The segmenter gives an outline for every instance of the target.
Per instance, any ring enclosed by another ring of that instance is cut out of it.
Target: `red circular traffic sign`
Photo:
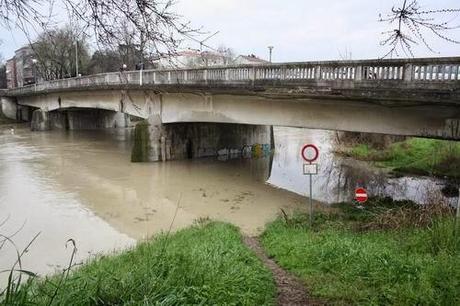
[[[359,203],[363,203],[367,201],[368,199],[368,195],[366,189],[362,188],[357,188],[355,191],[355,198]]]
[[[319,153],[319,148],[312,144],[307,144],[302,147],[301,154],[302,158],[307,162],[311,163],[318,159]],[[310,153],[314,154],[310,157],[309,155],[311,155],[308,153]]]

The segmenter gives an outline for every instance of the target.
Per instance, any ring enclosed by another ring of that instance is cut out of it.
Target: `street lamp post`
[[[271,64],[272,60],[272,54],[274,47],[275,46],[268,46],[269,52],[269,61]]]
[[[36,67],[37,59],[33,58],[32,61],[32,66],[34,82],[34,89],[36,92],[36,85],[37,81],[36,72]]]
[[[10,85],[12,84],[11,83],[9,84],[8,80],[10,79],[9,75],[11,71],[7,69],[6,71],[5,69],[6,79],[6,87],[9,88],[11,87],[9,86],[14,87]]]
[[[144,64],[145,63],[141,62],[138,64],[139,72],[139,83],[141,87],[143,84],[143,74]]]
[[[75,52],[76,68],[76,77],[80,76],[79,75],[79,70],[78,55],[78,41],[77,39],[75,46]]]

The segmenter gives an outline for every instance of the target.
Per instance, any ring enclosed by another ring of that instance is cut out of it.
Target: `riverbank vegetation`
[[[451,207],[439,204],[417,205],[409,201],[394,201],[388,198],[372,198],[362,208],[350,203],[333,204],[332,208],[318,209],[315,214],[313,227],[309,226],[309,216],[304,213],[288,214],[284,212],[280,218],[268,225],[260,240],[268,255],[283,268],[299,277],[308,289],[312,299],[332,304],[391,305],[460,305],[460,239],[455,234],[454,212]],[[241,235],[236,227],[223,223],[201,220],[195,225],[172,234],[162,234],[119,254],[100,256],[79,267],[73,267],[71,271],[45,278],[30,277],[29,281],[0,294],[0,305],[126,305],[131,304],[192,305],[273,305],[277,296],[273,276],[270,271],[242,241]]]
[[[303,280],[313,296],[328,301],[333,304],[390,305],[460,305],[460,239],[454,235],[454,220],[452,208],[441,205],[418,206],[410,202],[395,202],[389,199],[372,199],[362,207],[357,207],[353,204],[342,203],[334,205],[336,211],[317,213],[313,227],[308,227],[308,215],[296,214],[290,217],[284,216],[268,226],[261,238],[262,244],[267,251],[281,266],[297,275]]]
[[[388,168],[398,175],[406,174],[425,175],[431,175],[441,177],[446,177],[457,180],[460,179],[460,142],[428,139],[416,138],[410,138],[406,140],[393,143],[383,148],[376,147],[365,143],[354,143],[347,145],[341,147],[338,152],[356,159],[375,162],[377,166]]]
[[[271,275],[254,253],[243,245],[241,235],[236,227],[226,224],[206,221],[171,235],[165,234],[143,243],[130,250],[114,256],[100,256],[81,267],[74,270],[67,276],[63,274],[40,280],[35,278],[23,285],[15,293],[3,300],[4,305],[22,305],[28,303],[40,305],[129,305],[150,304],[173,305],[270,305],[274,303],[275,293],[275,286]]]

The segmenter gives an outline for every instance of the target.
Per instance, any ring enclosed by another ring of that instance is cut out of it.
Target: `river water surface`
[[[178,229],[189,225],[201,217],[230,222],[240,227],[245,234],[256,235],[262,231],[265,224],[276,217],[281,208],[287,211],[305,209],[308,178],[302,174],[302,161],[298,152],[304,143],[314,143],[320,146],[319,175],[314,177],[313,198],[328,203],[351,199],[355,186],[363,183],[374,194],[387,194],[422,202],[427,190],[436,192],[443,186],[441,182],[424,178],[410,178],[392,179],[365,164],[335,156],[332,152],[332,132],[287,128],[275,128],[275,153],[273,158],[220,160],[206,159],[137,164],[130,163],[131,130],[68,131],[30,132],[26,125],[16,125],[13,130],[4,126],[0,128],[0,234],[11,237],[18,249],[23,249],[37,233],[39,235],[23,258],[23,268],[42,274],[62,269],[70,258],[71,248],[65,246],[67,239],[74,239],[78,248],[77,261],[83,261],[94,254],[105,253],[131,246],[138,240],[159,232]],[[11,267],[16,257],[12,244],[5,244],[0,250],[0,271]],[[0,283],[6,279],[4,273],[0,278]]]

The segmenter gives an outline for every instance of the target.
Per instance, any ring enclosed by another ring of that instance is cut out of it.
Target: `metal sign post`
[[[309,163],[303,165],[303,175],[309,175],[309,182],[310,214],[309,219],[310,227],[312,227],[313,221],[313,214],[314,214],[313,210],[312,187],[312,175],[318,175],[318,164],[314,164],[313,162],[316,161],[319,155],[319,150],[314,144],[308,144],[302,147],[301,154],[302,158]]]

